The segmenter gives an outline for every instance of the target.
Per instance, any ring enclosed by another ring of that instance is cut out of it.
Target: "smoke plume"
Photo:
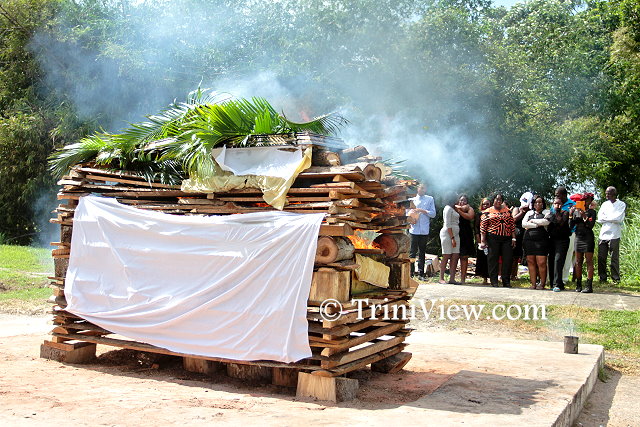
[[[455,43],[439,38],[437,55],[431,45],[429,27],[425,20],[429,11],[419,7],[423,2],[408,0],[355,3],[344,1],[318,3],[307,0],[204,2],[195,0],[108,3],[100,13],[81,1],[76,8],[61,11],[58,26],[38,34],[31,44],[46,73],[45,90],[54,91],[72,101],[81,118],[94,121],[106,130],[113,132],[183,97],[198,85],[241,97],[262,96],[293,120],[309,118],[331,111],[340,111],[351,123],[341,136],[351,145],[364,144],[373,154],[406,162],[406,169],[417,178],[426,181],[432,191],[473,191],[483,148],[488,138],[489,119],[484,116],[482,95],[469,96],[469,88],[459,84],[451,73],[452,61],[476,60],[456,51]]]

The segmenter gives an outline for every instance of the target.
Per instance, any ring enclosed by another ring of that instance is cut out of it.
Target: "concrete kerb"
[[[443,284],[422,283],[413,298],[432,299],[439,299],[439,298],[464,300],[503,301],[523,302],[535,304],[558,305],[576,305],[587,308],[617,310],[640,310],[640,296],[631,295],[607,294],[596,293],[588,294],[578,293],[572,290],[556,293],[550,291],[515,288],[494,288],[488,285],[470,284],[461,285]]]

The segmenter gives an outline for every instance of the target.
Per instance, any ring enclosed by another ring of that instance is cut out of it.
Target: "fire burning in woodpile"
[[[358,235],[353,234],[355,235],[351,235],[347,236],[352,243],[355,249],[380,249],[380,246],[376,244],[372,241],[366,239]]]

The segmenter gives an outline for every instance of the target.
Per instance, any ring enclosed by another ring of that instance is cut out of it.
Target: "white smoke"
[[[426,181],[434,191],[472,191],[479,175],[478,166],[486,136],[470,133],[468,114],[475,114],[476,123],[483,123],[482,112],[469,112],[468,100],[458,94],[455,81],[442,84],[451,67],[432,61],[425,66],[416,56],[395,48],[398,43],[413,46],[397,24],[413,25],[420,20],[417,6],[406,18],[394,20],[385,10],[390,7],[385,1],[362,9],[347,2],[338,7],[329,2],[314,12],[304,0],[205,4],[197,1],[152,1],[132,3],[122,12],[113,10],[114,18],[126,21],[130,30],[125,32],[116,25],[107,27],[118,31],[97,46],[69,46],[59,40],[66,31],[73,34],[84,26],[80,17],[69,15],[60,17],[61,25],[57,33],[43,33],[35,36],[32,46],[46,72],[48,87],[70,97],[82,118],[92,118],[108,131],[116,132],[130,122],[135,122],[184,96],[199,85],[239,97],[262,96],[293,120],[305,119],[333,111],[340,111],[351,123],[341,136],[351,145],[361,144],[386,159],[405,160],[409,172]],[[310,31],[309,23],[318,21],[323,23]],[[397,64],[396,73],[390,72],[389,64]],[[414,3],[410,0],[402,0],[408,7]],[[299,44],[286,44],[294,39]]]

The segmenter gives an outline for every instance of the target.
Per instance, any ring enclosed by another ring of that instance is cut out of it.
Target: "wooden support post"
[[[203,373],[203,374],[212,375],[220,371],[226,369],[222,363],[204,359],[188,357],[183,357],[183,365],[184,369],[190,372]]]
[[[227,374],[229,377],[252,381],[263,383],[267,382],[272,382],[272,368],[262,366],[230,363],[226,363]]]
[[[395,290],[406,289],[410,287],[410,274],[411,262],[395,262],[391,262],[388,264],[390,268],[389,283],[389,288]]]
[[[299,370],[298,369],[282,368],[273,368],[273,373],[272,384],[280,386],[291,387],[295,387],[297,386]]]
[[[96,359],[96,344],[85,342],[69,342],[59,343],[45,340],[40,349],[40,357],[43,358],[65,363],[75,363],[77,364],[90,363]]]
[[[298,381],[296,393],[296,397],[312,397],[321,400],[336,402],[348,401],[356,398],[359,387],[359,382],[355,379],[351,379],[340,377],[325,377],[313,375],[308,373],[300,372],[298,376]]]

